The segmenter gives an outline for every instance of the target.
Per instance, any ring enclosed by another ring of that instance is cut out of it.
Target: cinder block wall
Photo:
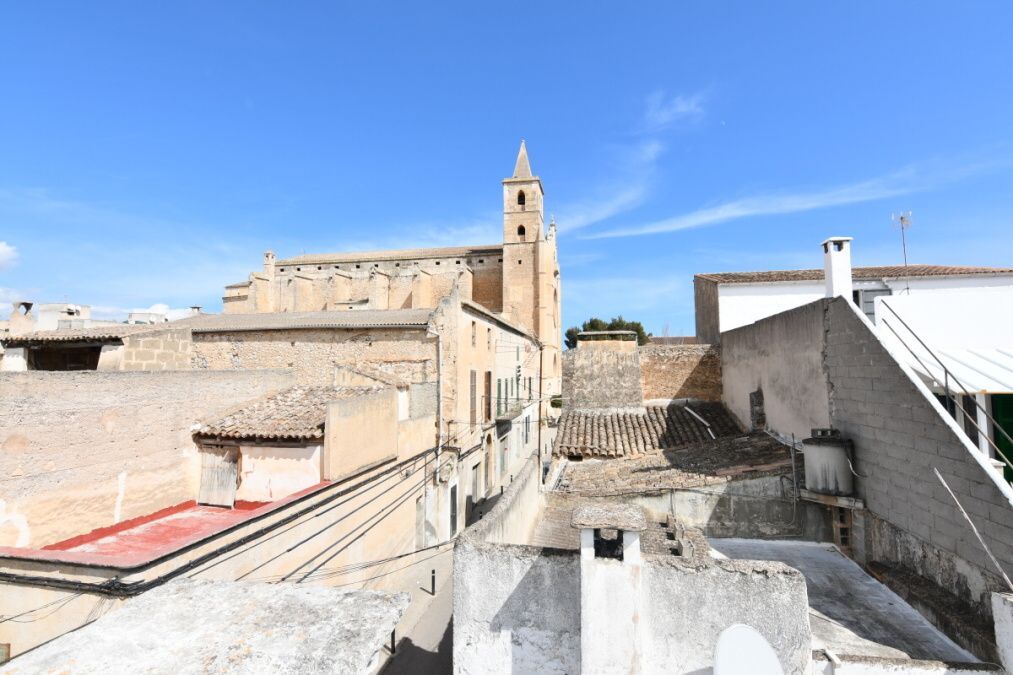
[[[888,352],[865,317],[848,300],[820,300],[722,334],[724,401],[741,421],[748,422],[750,392],[762,387],[768,428],[783,434],[807,435],[809,427],[831,425],[855,443],[856,490],[869,511],[855,513],[854,553],[861,562],[878,561],[898,565],[973,603],[985,617],[990,613],[990,591],[1002,589],[999,575],[951,498],[932,471],[938,468],[1005,569],[1013,573],[1013,492],[914,374]]]
[[[892,357],[854,306],[840,298],[825,303],[829,319],[826,337],[825,360],[830,389],[832,424],[855,443],[858,490],[870,511],[893,528],[867,528],[864,544],[867,559],[893,562],[913,570],[957,594],[977,602],[983,614],[989,615],[990,591],[1004,590],[996,571],[956,505],[932,471],[939,470],[973,520],[989,547],[1009,574],[1013,571],[1013,491],[1002,481],[923,385]]]
[[[718,347],[711,345],[657,345],[649,344],[638,348],[641,372],[641,383],[644,400],[661,399],[692,398],[720,402],[722,389],[721,374],[721,353]]]
[[[200,419],[296,382],[290,370],[261,371],[63,372],[32,371],[0,374],[0,546],[28,546],[36,548],[194,499],[197,479],[197,454],[189,428]]]

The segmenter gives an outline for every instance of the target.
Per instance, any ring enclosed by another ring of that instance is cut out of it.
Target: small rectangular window
[[[475,321],[471,321],[471,344],[474,348],[476,345],[477,326]]]

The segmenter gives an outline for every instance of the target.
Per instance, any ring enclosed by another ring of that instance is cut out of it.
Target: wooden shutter
[[[238,463],[239,449],[235,448],[202,447],[200,451],[202,461],[201,472],[201,482],[197,503],[216,506],[233,507],[238,483]]]

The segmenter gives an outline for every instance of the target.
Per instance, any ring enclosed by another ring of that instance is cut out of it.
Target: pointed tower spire
[[[529,179],[533,177],[528,158],[524,139],[522,139],[513,174],[513,178]]]

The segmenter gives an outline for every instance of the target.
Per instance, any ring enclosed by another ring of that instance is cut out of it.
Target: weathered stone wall
[[[188,370],[191,366],[191,335],[189,329],[176,328],[142,335],[125,337],[121,370]]]
[[[373,328],[369,329],[313,329],[195,333],[193,337],[192,364],[197,370],[224,370],[270,368],[293,368],[300,383],[332,384],[335,365],[368,364],[411,383],[436,381],[436,340],[426,336],[425,328],[417,330]]]
[[[721,349],[712,345],[657,345],[649,344],[639,348],[642,388],[644,400],[663,399],[694,398],[710,401],[720,401],[722,392],[721,373]]]
[[[581,347],[563,352],[562,377],[563,410],[629,410],[642,409],[644,397],[641,385],[641,368],[638,350],[624,351],[602,347],[610,342],[584,342]]]
[[[191,371],[139,372],[43,372],[0,373],[0,545],[38,547],[195,498],[198,455],[189,430],[198,419],[294,383],[290,371],[265,370],[230,372]]]
[[[829,426],[830,420],[827,383],[824,372],[822,351],[824,314],[822,304],[813,303],[722,334],[721,357],[723,391],[722,400],[745,428],[753,427],[750,395],[759,390],[763,393],[763,407],[767,427],[785,436],[793,434],[799,439],[808,438],[812,428]]]

